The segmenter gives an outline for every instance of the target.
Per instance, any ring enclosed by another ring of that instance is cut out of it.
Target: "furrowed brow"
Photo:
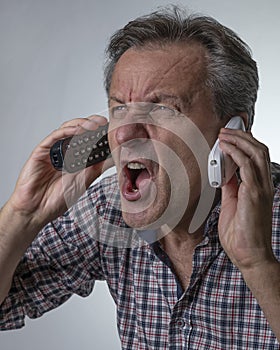
[[[110,104],[110,102],[116,102],[121,104],[125,103],[123,101],[114,96],[110,96],[108,100],[108,104]]]
[[[180,98],[179,100],[178,96],[167,94],[161,93],[163,94],[159,94],[155,96],[155,99],[159,101],[157,102],[162,102],[167,101],[175,103],[179,103],[180,102]]]

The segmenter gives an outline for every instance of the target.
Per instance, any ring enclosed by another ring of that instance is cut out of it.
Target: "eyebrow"
[[[178,104],[182,104],[179,102],[181,102],[180,98],[178,96],[169,94],[161,93],[160,94],[156,94],[153,96],[152,96],[149,98],[150,102],[158,103],[160,102],[167,101],[171,101],[177,105]],[[110,96],[108,100],[108,104],[111,100],[112,101],[122,104],[125,102],[115,96]],[[140,102],[144,102],[146,101],[142,101]]]
[[[177,105],[178,103],[179,105],[181,101],[179,97],[175,95],[166,94],[164,93],[160,93],[162,94],[155,95],[155,100],[158,100],[155,102],[167,101],[171,101]]]
[[[118,103],[123,104],[123,101],[114,96],[110,96],[108,99],[108,103],[111,101],[117,102]]]

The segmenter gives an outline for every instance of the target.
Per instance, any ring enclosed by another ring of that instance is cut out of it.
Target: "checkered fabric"
[[[73,208],[64,215],[45,227],[28,250],[17,268],[11,290],[0,310],[0,329],[10,329],[23,327],[25,315],[35,318],[65,302],[74,293],[83,296],[89,295],[93,288],[95,280],[105,280],[116,304],[118,329],[123,349],[131,350],[162,349],[176,350],[193,349],[229,350],[238,349],[280,349],[279,345],[257,302],[244,282],[241,274],[228,258],[220,244],[217,231],[217,223],[219,215],[219,206],[213,210],[208,220],[203,241],[196,247],[193,258],[193,271],[189,287],[186,291],[180,291],[180,287],[164,253],[157,242],[150,244],[140,238],[138,232],[127,227],[122,218],[119,205],[119,192],[115,175],[113,175],[92,186]],[[275,190],[273,225],[273,247],[276,256],[280,259],[280,185]]]

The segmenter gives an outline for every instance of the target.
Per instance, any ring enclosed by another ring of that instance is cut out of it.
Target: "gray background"
[[[0,206],[5,203],[12,191],[18,174],[25,160],[35,145],[46,135],[66,120],[99,112],[106,108],[106,100],[103,88],[102,66],[104,49],[110,35],[117,29],[138,15],[146,13],[160,5],[168,4],[170,1],[143,0],[139,1],[125,0],[114,1],[104,0],[0,0],[0,104],[1,108],[0,145],[1,174],[0,181]],[[260,69],[261,86],[256,111],[256,123],[253,129],[255,136],[270,147],[272,160],[280,162],[279,135],[279,73],[280,33],[279,16],[280,4],[278,0],[259,1],[251,0],[224,1],[220,0],[192,0],[180,2],[192,10],[211,15],[236,31],[251,47]],[[74,297],[61,307],[37,320],[27,320],[25,329],[11,332],[0,332],[0,350],[28,349],[32,350],[63,349],[73,350],[102,349],[121,349],[116,330],[114,306],[104,283],[98,283],[93,294],[86,299]]]

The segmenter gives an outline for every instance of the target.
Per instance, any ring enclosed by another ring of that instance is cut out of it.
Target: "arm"
[[[273,185],[271,180],[269,154],[267,148],[252,137],[251,133],[227,129],[223,129],[219,135],[222,150],[231,156],[240,169],[241,182],[239,186],[235,177],[222,188],[222,204],[219,222],[219,234],[222,245],[230,259],[240,270],[246,283],[257,300],[279,342],[280,340],[280,328],[279,324],[280,304],[280,264],[276,259],[273,253],[271,240],[272,232],[272,219]]]
[[[0,274],[1,278],[0,291],[0,304],[4,300],[10,288],[13,275],[19,261],[27,248],[34,239],[39,231],[50,221],[54,219],[66,211],[95,179],[101,174],[104,167],[104,163],[97,164],[93,167],[85,169],[79,173],[71,174],[63,174],[54,170],[50,162],[49,153],[50,147],[59,139],[67,137],[85,131],[85,129],[95,129],[101,124],[106,124],[106,119],[99,117],[84,119],[76,119],[63,125],[60,129],[56,130],[38,145],[33,152],[24,167],[20,175],[13,193],[9,200],[2,209],[0,213]]]

